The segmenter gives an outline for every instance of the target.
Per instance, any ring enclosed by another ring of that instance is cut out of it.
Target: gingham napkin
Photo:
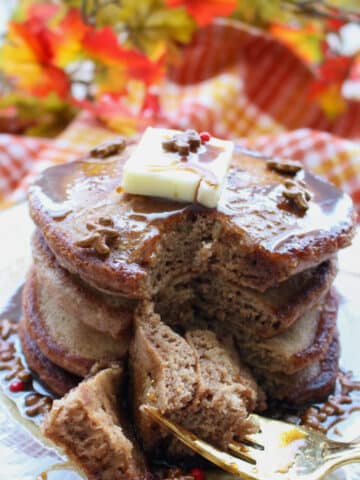
[[[310,170],[325,177],[352,196],[358,211],[360,211],[360,102],[348,102],[348,109],[333,121],[329,120],[314,102],[309,102],[308,89],[314,74],[295,54],[270,36],[244,26],[222,21],[200,31],[185,51],[161,89],[160,101],[165,117],[165,123],[173,127],[207,130],[216,136],[234,139],[245,147],[257,149],[265,154],[300,160]],[[92,146],[115,135],[87,113],[83,113],[55,140],[38,139],[0,134],[0,206],[7,206],[24,199],[27,186],[40,171],[51,165],[73,160]]]
[[[112,137],[114,133],[99,126],[95,120],[91,120],[87,114],[82,114],[65,131],[59,138],[53,141],[10,135],[0,135],[0,207],[6,207],[25,199],[27,187],[31,182],[41,171],[49,166],[73,160],[96,144]],[[319,132],[306,129],[300,129],[294,131],[271,135],[265,135],[237,140],[240,145],[258,150],[269,156],[277,156],[287,158],[292,158],[302,161],[307,168],[315,173],[325,177],[352,196],[358,210],[360,213],[360,144],[340,138],[325,132]],[[197,128],[196,122],[192,122],[190,126]]]

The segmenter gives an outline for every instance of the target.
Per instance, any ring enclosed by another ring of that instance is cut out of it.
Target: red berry
[[[203,144],[204,143],[205,143],[209,141],[211,137],[211,135],[207,132],[205,131],[200,133],[200,138]]]
[[[194,477],[194,480],[205,480],[205,475],[203,471],[199,468],[194,468],[190,471],[190,475]]]
[[[23,382],[19,380],[16,380],[12,382],[9,387],[10,391],[14,393],[22,391],[24,388],[24,384]]]

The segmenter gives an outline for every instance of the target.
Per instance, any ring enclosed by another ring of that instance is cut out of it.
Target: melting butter
[[[196,151],[191,151],[186,155],[182,155],[177,152],[166,151],[163,147],[163,142],[176,134],[182,133],[175,130],[149,127],[145,132],[137,147],[124,166],[122,184],[121,186],[126,193],[165,198],[178,201],[198,203],[210,208],[215,208],[218,203],[226,175],[232,158],[234,147],[233,142],[211,137],[210,141],[200,145]]]

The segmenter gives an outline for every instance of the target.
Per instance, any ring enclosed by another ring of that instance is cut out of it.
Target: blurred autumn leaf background
[[[23,0],[7,3],[12,17],[6,22],[0,46],[0,131],[45,136],[53,136],[60,132],[81,109],[86,109],[116,130],[128,134],[155,121],[160,123],[163,113],[159,99],[162,83],[169,72],[183,62],[182,56],[185,46],[191,43],[196,34],[220,17],[261,29],[282,42],[316,73],[309,92],[312,101],[317,102],[331,120],[346,110],[348,100],[360,101],[360,0],[346,1],[226,0],[80,0],[47,1]],[[2,5],[0,12],[5,18],[6,10]]]

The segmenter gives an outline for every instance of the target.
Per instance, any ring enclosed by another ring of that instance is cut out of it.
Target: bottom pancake
[[[37,284],[36,271],[34,267],[30,270],[23,291],[23,312],[26,328],[45,357],[60,367],[73,374],[84,377],[88,374],[95,363],[102,362],[115,362],[123,358],[127,352],[130,338],[130,332],[125,332],[122,341],[114,339],[109,335],[98,332],[83,324],[75,317],[67,315],[57,304],[53,297],[47,296],[41,286]]]
[[[304,369],[299,371],[292,375],[276,373],[257,368],[252,370],[258,382],[265,391],[270,399],[279,400],[292,406],[301,406],[305,404],[322,400],[333,390],[338,372],[338,364],[340,349],[338,335],[337,332],[326,354],[320,361],[316,362]]]
[[[19,323],[18,332],[23,353],[30,369],[37,375],[47,388],[57,395],[62,396],[64,395],[81,381],[81,378],[71,374],[56,365],[44,356],[35,341],[30,335],[26,328],[24,320]]]

